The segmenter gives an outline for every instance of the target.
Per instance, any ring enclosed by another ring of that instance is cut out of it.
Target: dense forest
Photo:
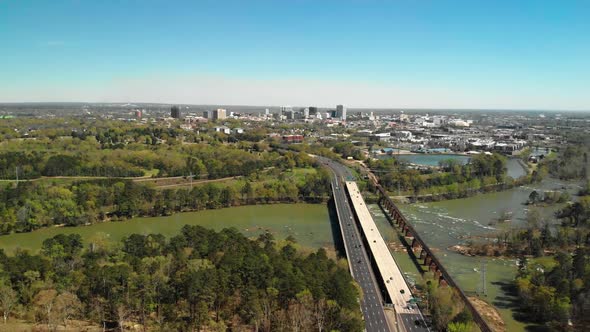
[[[226,145],[228,144],[194,144],[171,147],[162,145],[154,146],[138,143],[131,143],[122,148],[101,148],[96,141],[83,141],[76,138],[55,142],[48,140],[44,142],[39,141],[15,143],[0,153],[0,179],[15,179],[18,174],[19,179],[34,179],[43,176],[90,176],[113,177],[137,177],[152,174],[159,177],[170,176],[187,176],[191,174],[196,177],[213,179],[231,176],[248,175],[261,168],[276,166],[281,156],[277,153],[264,150],[257,144]]]
[[[523,257],[520,261],[520,269],[519,274],[515,282],[521,302],[520,303],[526,313],[527,319],[540,323],[546,324],[551,330],[560,331],[567,330],[571,321],[578,331],[586,331],[590,323],[590,257],[587,244],[576,247],[573,255],[568,251],[558,251],[552,264],[529,263],[527,259]]]
[[[160,234],[143,235],[135,234],[125,238],[117,247],[96,239],[85,245],[79,235],[59,235],[44,241],[41,253],[36,256],[22,250],[10,257],[0,251],[0,309],[6,322],[15,319],[46,325],[50,329],[73,324],[73,320],[89,321],[96,326],[118,327],[122,330],[133,326],[145,330],[177,331],[202,330],[214,331],[256,329],[262,331],[362,331],[363,325],[358,301],[359,292],[348,271],[326,256],[326,252],[322,249],[308,255],[297,252],[291,239],[279,247],[269,232],[255,240],[248,239],[232,228],[216,232],[197,226],[185,226],[178,235],[168,240]]]
[[[590,162],[589,158],[590,150],[590,137],[581,133],[576,133],[578,134],[570,135],[569,139],[570,143],[563,150],[559,152],[559,157],[544,161],[543,165],[548,171],[554,177],[566,180],[587,180],[590,175]]]
[[[0,141],[2,148],[0,155],[0,179],[34,179],[44,176],[134,177],[147,176],[163,177],[192,175],[198,178],[216,179],[231,176],[248,175],[261,168],[277,166],[282,155],[268,145],[279,143],[278,138],[267,136],[272,127],[256,126],[241,134],[228,135],[214,131],[214,124],[203,124],[199,130],[181,130],[178,123],[171,124],[160,122],[146,124],[72,117],[57,119],[10,119],[0,122]],[[244,125],[237,120],[228,119],[225,126],[238,127]],[[278,132],[289,133],[290,128],[274,128]],[[293,156],[300,159],[304,155]]]

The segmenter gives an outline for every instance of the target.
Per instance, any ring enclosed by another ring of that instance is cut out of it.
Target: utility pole
[[[480,271],[481,281],[480,279],[481,285],[481,291],[483,295],[487,297],[486,275],[487,273],[487,261],[484,259],[482,259],[480,263],[481,273]]]
[[[18,166],[15,167],[16,179],[16,188],[18,188],[18,180],[19,182],[18,175]]]
[[[398,155],[397,162],[398,164],[398,177],[399,175],[400,174],[399,169],[399,163],[400,159],[399,158],[400,154],[399,143],[398,145],[397,151]],[[398,178],[398,196],[401,196],[400,179],[399,177]]]
[[[398,196],[401,196],[401,180],[400,173],[401,175],[400,169],[400,165],[398,164],[396,165],[397,177],[397,182],[398,192]],[[399,163],[399,158],[397,162]]]

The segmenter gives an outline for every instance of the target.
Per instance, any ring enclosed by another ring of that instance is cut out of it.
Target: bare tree
[[[82,304],[76,295],[69,292],[65,292],[57,296],[55,300],[55,305],[54,310],[56,318],[63,323],[64,327],[67,329],[67,325],[68,321],[77,316],[80,312],[82,308]]]
[[[288,330],[289,325],[288,323],[287,312],[283,309],[279,310],[274,311],[273,315],[273,319],[272,330],[280,331],[284,331]]]
[[[309,290],[304,290],[296,295],[298,300],[292,300],[289,306],[289,317],[292,328],[294,332],[303,331],[308,331],[312,329],[313,321],[312,323],[314,305],[314,301],[312,296]]]
[[[127,305],[123,303],[122,303],[117,306],[116,311],[117,319],[120,331],[124,331],[125,328],[124,325],[127,320],[130,316],[131,313]]]
[[[325,299],[322,299],[318,300],[314,307],[313,317],[314,317],[316,327],[319,332],[323,331],[326,325],[326,322],[327,314],[329,310],[329,305]]]
[[[58,293],[55,289],[45,289],[47,290],[42,290],[36,295],[34,299],[34,303],[41,312],[44,317],[43,317],[47,323],[48,329],[51,329],[53,321],[52,318],[52,313],[55,303],[56,298]]]
[[[6,324],[9,316],[12,311],[18,302],[18,297],[17,293],[13,290],[11,286],[0,282],[0,308],[3,312],[3,316],[4,324]]]

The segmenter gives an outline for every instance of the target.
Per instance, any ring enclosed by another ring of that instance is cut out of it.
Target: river
[[[26,249],[36,252],[40,249],[43,241],[60,233],[68,234],[75,233],[80,234],[84,240],[102,232],[112,241],[119,241],[124,237],[134,233],[144,234],[155,233],[160,233],[168,237],[176,235],[185,224],[198,225],[217,230],[229,227],[234,227],[248,237],[255,237],[268,230],[278,239],[284,239],[291,234],[303,246],[316,249],[322,247],[334,250],[334,242],[331,222],[328,209],[326,204],[276,204],[269,205],[243,206],[223,209],[181,213],[166,217],[134,218],[126,221],[100,223],[89,226],[44,228],[30,233],[23,233],[0,236],[0,249],[4,249],[8,253],[12,253],[17,248]]]
[[[439,166],[439,162],[442,161],[451,159],[456,161],[462,164],[467,164],[470,158],[471,157],[463,155],[447,154],[415,154],[395,155],[394,153],[393,157],[406,162],[413,164],[428,166]]]
[[[399,155],[393,154],[392,157],[413,164],[427,166],[439,166],[439,162],[451,159],[463,164],[467,164],[471,160],[469,156],[453,154],[401,154]],[[527,174],[526,172],[517,159],[513,158],[508,158],[506,165],[507,171],[507,175],[515,179]],[[378,158],[392,158],[388,155],[383,155]]]
[[[538,184],[520,187],[505,191],[479,195],[469,198],[428,203],[422,203],[398,206],[419,233],[421,237],[434,251],[445,267],[463,290],[470,294],[483,291],[481,279],[482,261],[486,262],[486,279],[487,301],[495,305],[507,325],[507,331],[526,331],[526,324],[515,319],[514,298],[502,287],[511,283],[517,272],[515,259],[467,257],[446,249],[452,245],[464,243],[466,236],[489,235],[499,231],[498,227],[512,227],[517,228],[525,226],[527,206],[523,205],[532,190],[567,190],[572,196],[580,189],[578,185],[553,179],[548,179]],[[378,206],[373,204],[370,209],[374,216],[380,230],[388,242],[400,243],[397,235]],[[406,252],[392,252],[395,258],[410,280],[416,280],[420,276]],[[490,222],[497,219],[503,211],[512,212],[512,221],[501,226],[490,226]],[[548,220],[554,220],[552,214],[559,206],[540,208],[541,215]]]

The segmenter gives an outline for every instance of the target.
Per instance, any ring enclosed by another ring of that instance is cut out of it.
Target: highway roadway
[[[383,301],[376,277],[361,238],[361,233],[354,219],[354,214],[346,192],[346,186],[340,180],[349,181],[355,178],[346,166],[323,157],[317,157],[321,162],[332,170],[335,176],[332,180],[334,199],[338,213],[345,248],[353,278],[358,282],[363,292],[363,300],[361,304],[361,309],[365,318],[366,331],[390,331],[383,309]],[[399,330],[410,332],[430,331],[426,325],[421,313],[415,304],[410,304],[405,301],[410,295],[410,291],[398,269],[399,276],[392,277],[388,282],[389,289],[392,285],[399,285],[399,289],[404,289],[404,294],[393,294],[392,298]],[[393,263],[396,269],[397,264]]]
[[[417,305],[411,303],[413,297],[409,286],[406,280],[379,231],[368,208],[365,203],[356,182],[352,181],[346,181],[345,185],[347,189],[349,199],[360,225],[360,229],[368,245],[366,249],[372,259],[377,276],[384,279],[384,290],[388,295],[394,308],[398,318],[398,322],[402,322],[407,331],[428,331],[427,325]]]
[[[340,183],[339,178],[352,176],[349,170],[342,166],[326,158],[318,157],[323,164],[327,166],[333,171],[335,175],[332,179],[332,185],[334,196],[334,200],[338,214],[341,231],[348,260],[352,275],[359,285],[363,293],[361,304],[361,308],[365,321],[365,327],[367,332],[391,332],[388,324],[382,304],[383,303],[377,282],[365,250],[363,250],[362,239],[359,234],[357,226],[353,218],[353,213],[346,197],[345,187]]]

